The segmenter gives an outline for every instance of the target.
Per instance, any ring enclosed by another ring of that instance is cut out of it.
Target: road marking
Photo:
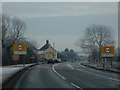
[[[80,90],[84,90],[82,88],[73,83],[71,83],[74,87],[79,88]]]
[[[120,85],[120,82],[110,81],[112,83],[116,83],[114,84]]]
[[[66,78],[65,78],[56,71],[54,67],[56,66],[54,65],[53,64],[52,68],[55,73],[64,80],[66,80]]]
[[[111,78],[97,74],[93,73],[89,71],[85,71],[85,69],[83,72],[89,73],[102,78],[114,81],[118,82],[117,81],[119,82],[120,80]],[[77,70],[79,70],[78,68]]]
[[[101,77],[105,79],[108,79],[113,81],[120,82],[120,80],[118,79],[116,79],[104,76],[90,72],[91,71],[83,71],[89,73],[90,73],[96,76]],[[96,70],[97,71],[101,72],[102,71]],[[116,74],[113,75],[118,76]],[[77,70],[79,70],[78,68]],[[79,64],[80,64],[80,63],[79,62]],[[94,69],[93,68],[93,70],[94,70]],[[106,74],[106,73],[105,72],[105,74]],[[109,74],[108,73],[108,75],[109,75]]]
[[[109,80],[109,82],[117,84],[119,84],[119,82]]]
[[[69,64],[68,62],[68,66],[72,69],[75,69]]]

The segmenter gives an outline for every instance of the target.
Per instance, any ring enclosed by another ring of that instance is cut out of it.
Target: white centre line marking
[[[53,64],[52,68],[55,73],[64,80],[66,80],[66,78],[65,78],[56,71],[54,67],[56,66],[54,65]]]
[[[73,83],[71,83],[74,87],[79,88],[80,90],[84,90],[82,88]]]
[[[66,80],[66,78],[65,78],[61,75],[55,70],[55,65],[53,65],[52,68],[55,73],[63,79]],[[71,85],[81,90],[84,90],[82,88],[73,83],[70,83]]]
[[[75,69],[69,64],[68,62],[68,66],[72,69]]]

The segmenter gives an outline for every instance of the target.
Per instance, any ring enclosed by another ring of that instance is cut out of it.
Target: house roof
[[[49,49],[49,45],[51,45],[46,43],[43,47],[40,48],[41,51],[43,51],[47,49],[48,47]]]
[[[46,40],[46,44],[42,47],[41,46],[40,51],[44,51],[50,47],[54,49],[56,51],[51,45],[51,43],[50,45],[48,40]]]

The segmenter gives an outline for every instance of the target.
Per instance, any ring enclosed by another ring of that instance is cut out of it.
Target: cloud
[[[78,3],[72,2],[74,3],[66,2],[68,3],[63,2],[59,3],[53,3],[49,2],[47,3],[42,2],[38,3],[34,2],[30,3],[23,2],[21,3],[3,3],[3,13],[5,13],[11,16],[17,16],[24,20],[26,23],[28,27],[28,32],[27,30],[26,36],[33,38],[42,46],[41,41],[44,45],[44,41],[47,39],[51,40],[52,43],[54,41],[56,44],[56,48],[63,49],[67,47],[77,49],[75,50],[79,50],[74,46],[74,44],[77,39],[78,38],[83,36],[80,35],[82,35],[86,27],[90,25],[88,24],[104,24],[110,26],[112,26],[115,31],[118,29],[116,29],[117,25],[117,8],[118,10],[117,4],[119,4],[114,2],[110,3],[103,2],[99,3],[95,2],[93,3],[89,2],[85,3],[82,2]],[[70,17],[72,16],[77,16],[75,17]],[[50,17],[51,18],[46,18],[46,17]],[[67,41],[67,43],[64,42]],[[60,17],[63,16],[65,17]]]
[[[4,2],[119,2],[119,0],[1,0]]]
[[[97,3],[3,3],[3,12],[12,15],[12,14],[17,16],[26,18],[39,17],[46,17],[63,16],[77,16],[97,14],[112,14],[117,13],[117,3],[101,3],[95,2]]]

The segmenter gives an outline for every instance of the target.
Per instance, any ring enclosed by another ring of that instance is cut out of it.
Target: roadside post
[[[27,53],[27,44],[14,44],[13,47],[14,51],[14,55],[26,55]],[[23,61],[23,66],[25,66],[25,57]]]
[[[102,67],[105,67],[104,59],[102,57]]]
[[[17,68],[17,61],[20,60],[20,56],[18,55],[12,55],[12,60],[15,61],[15,65]]]
[[[112,67],[112,63],[114,56],[115,50],[114,46],[102,46],[101,49],[101,54],[103,65],[103,67],[105,67],[105,63],[108,58],[112,60],[110,60],[111,64],[111,69]],[[105,61],[104,62],[104,60],[105,60]]]
[[[31,63],[33,63],[35,59],[35,56],[33,54],[31,57]]]

